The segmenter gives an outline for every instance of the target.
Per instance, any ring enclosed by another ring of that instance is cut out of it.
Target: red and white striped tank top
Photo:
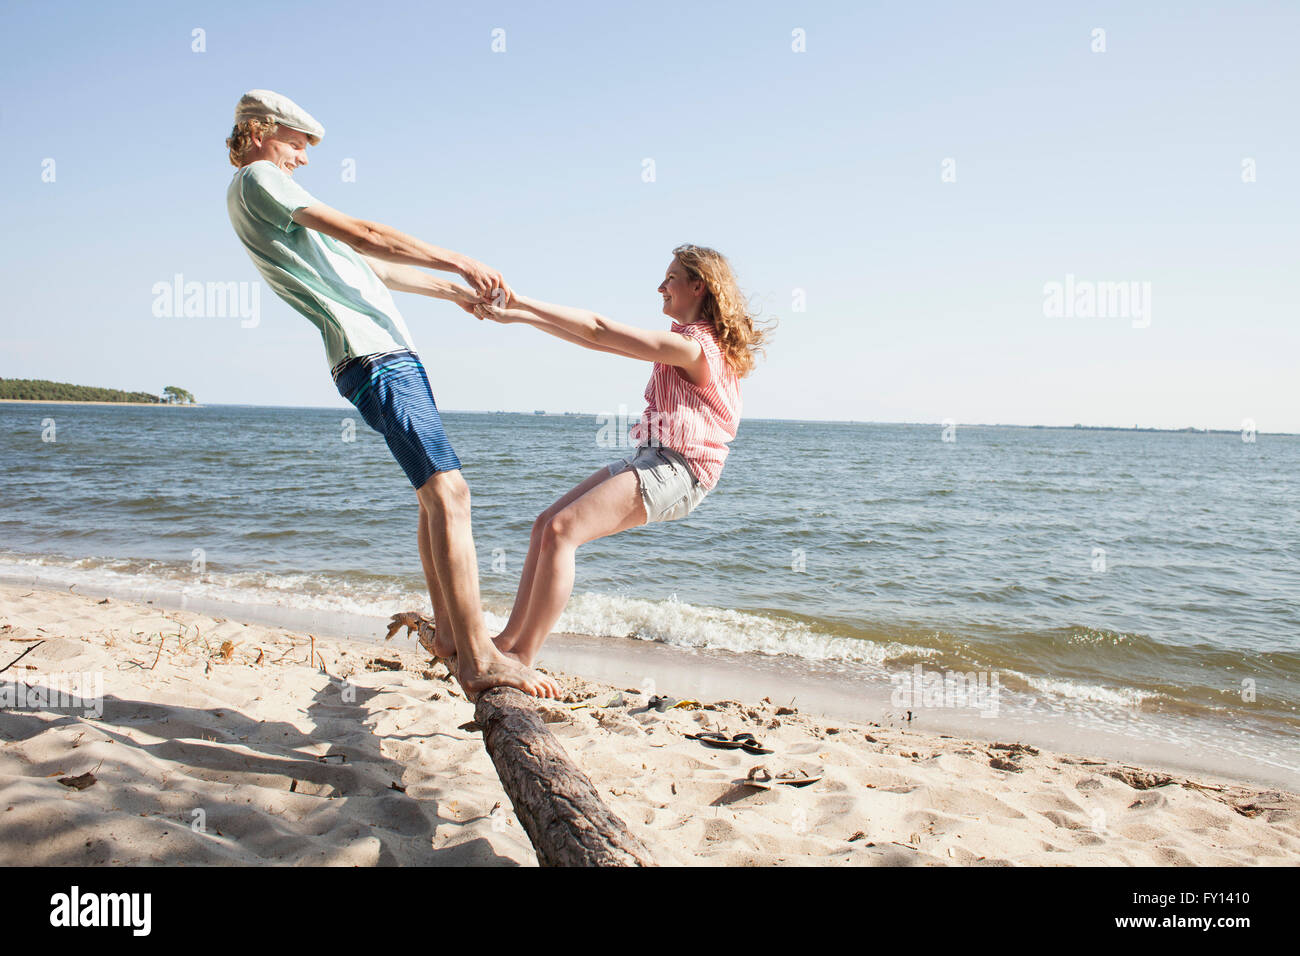
[[[687,326],[673,321],[672,330],[700,342],[712,376],[705,386],[697,386],[688,381],[676,367],[656,362],[645,392],[647,407],[640,421],[628,434],[639,445],[658,444],[678,452],[686,459],[696,477],[710,490],[717,485],[729,450],[728,443],[735,438],[742,408],[739,380],[722,353],[713,328],[698,322]]]

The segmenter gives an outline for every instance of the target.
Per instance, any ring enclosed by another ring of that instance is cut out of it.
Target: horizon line
[[[1074,423],[1069,425],[971,422],[955,422],[956,427],[997,427],[1078,430],[1151,431],[1185,433],[1224,434],[1241,434],[1242,428],[1214,428],[1191,425],[1176,427],[1144,426],[1137,424],[1129,426]],[[942,421],[882,421],[859,419],[813,419],[758,417],[747,417],[743,421],[781,422],[815,424],[876,425],[923,425],[941,427],[948,423]],[[610,411],[594,412],[549,412],[491,409],[440,409],[440,412],[455,414],[511,414],[535,417],[592,417],[618,414]],[[347,410],[352,406],[336,405],[271,405],[247,403],[213,403],[194,403],[214,407],[270,408],[328,410]],[[1295,437],[1300,437],[1300,432],[1268,432],[1256,429],[1255,434]]]

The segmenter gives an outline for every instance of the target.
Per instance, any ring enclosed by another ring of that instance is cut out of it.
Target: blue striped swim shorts
[[[332,373],[339,393],[356,407],[369,426],[383,436],[395,458],[417,491],[435,472],[461,469],[462,465],[445,432],[423,367],[416,354],[406,348],[348,359],[336,366]]]

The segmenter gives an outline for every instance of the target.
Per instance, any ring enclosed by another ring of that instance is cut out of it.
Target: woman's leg
[[[528,609],[543,529],[558,512],[599,484],[610,477],[608,468],[601,468],[554,502],[534,522],[530,536],[530,543],[510,617],[504,628],[494,640],[499,650],[508,651],[513,649],[519,638]]]
[[[526,614],[511,654],[528,667],[569,601],[574,581],[576,549],[583,543],[646,523],[646,515],[639,488],[639,480],[634,469],[629,469],[602,481],[554,514],[541,532]]]

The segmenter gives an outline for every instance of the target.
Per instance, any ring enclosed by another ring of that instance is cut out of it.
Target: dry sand
[[[0,713],[0,860],[8,864],[139,864],[534,865],[537,860],[475,731],[461,728],[473,719],[473,705],[413,641],[398,639],[386,647],[311,637],[194,613],[38,589],[0,586],[0,668],[27,652],[0,677],[0,687],[67,685],[67,674],[101,675],[102,716],[7,703]],[[697,708],[650,711],[644,694],[559,674],[567,699],[540,703],[550,727],[607,802],[664,864],[755,865],[1294,865],[1300,862],[1300,800],[1293,794],[1206,778],[1191,779],[1093,758],[1041,751],[1009,741],[979,741],[822,719],[763,702],[705,701]],[[684,735],[705,729],[756,732],[775,753],[764,756],[711,749]],[[759,790],[743,784],[748,770],[757,765],[822,773],[811,787]]]

